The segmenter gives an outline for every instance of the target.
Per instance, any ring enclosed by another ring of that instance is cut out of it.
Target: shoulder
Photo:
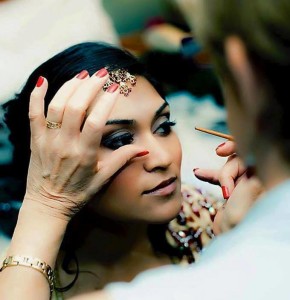
[[[172,299],[176,300],[185,295],[189,298],[193,296],[197,299],[204,299],[227,300],[234,299],[238,300],[251,299],[290,299],[290,291],[288,287],[288,282],[290,262],[286,260],[289,255],[289,247],[285,249],[284,254],[276,259],[269,259],[272,250],[278,250],[279,255],[282,243],[276,248],[273,244],[270,250],[263,246],[265,251],[261,252],[260,241],[255,241],[259,247],[243,243],[243,241],[236,245],[231,245],[225,252],[223,247],[215,247],[215,252],[209,261],[203,259],[193,268],[186,268],[178,266],[168,266],[144,272],[130,283],[113,283],[107,288],[107,292],[116,300],[127,299],[151,300]],[[228,234],[224,239],[228,240]],[[247,259],[245,259],[245,253],[247,253]],[[226,292],[222,291],[224,286]],[[265,238],[265,245],[268,243]]]

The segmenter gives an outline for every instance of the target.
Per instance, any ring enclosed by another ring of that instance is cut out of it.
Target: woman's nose
[[[153,172],[161,170],[165,170],[171,165],[172,161],[171,148],[167,147],[166,143],[158,142],[160,143],[154,142],[156,143],[151,144],[151,146],[146,148],[149,152],[149,154],[144,161],[144,166],[145,170],[149,172]]]

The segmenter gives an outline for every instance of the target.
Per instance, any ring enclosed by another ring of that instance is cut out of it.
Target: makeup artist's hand
[[[195,176],[201,180],[207,182],[221,186],[224,199],[228,199],[242,176],[245,176],[246,169],[243,163],[239,157],[235,153],[236,147],[235,143],[231,141],[226,142],[221,144],[216,148],[216,155],[223,157],[228,157],[228,158],[225,164],[222,168],[217,170],[209,169],[196,168],[194,171]]]
[[[240,178],[239,182],[234,189],[230,197],[218,211],[215,217],[213,225],[213,230],[216,235],[225,232],[229,230],[241,222],[247,214],[250,209],[262,193],[263,189],[261,184],[257,177],[253,176],[249,178],[244,177]]]
[[[59,90],[50,103],[46,120],[44,115],[44,99],[49,84],[46,79],[40,78],[31,95],[29,114],[31,129],[31,157],[28,176],[27,189],[24,201],[24,206],[55,216],[61,219],[68,220],[84,206],[89,199],[107,183],[111,176],[133,158],[148,154],[144,150],[132,145],[126,146],[112,152],[109,160],[103,161],[98,160],[98,153],[102,136],[102,130],[114,105],[119,94],[118,84],[113,85],[105,92],[101,89],[108,77],[107,69],[102,69],[96,74],[90,77],[86,71],[81,72],[81,77],[76,77],[65,83]],[[45,120],[61,124],[61,128],[47,128]]]
[[[246,170],[245,166],[239,157],[235,153],[236,146],[234,142],[228,141],[216,147],[216,154],[223,157],[228,157],[227,161],[223,167],[219,170],[201,169],[195,169],[194,173],[196,177],[203,181],[222,186],[223,197],[226,201],[223,207],[218,212],[214,221],[214,228],[215,235],[228,230],[237,224],[242,220],[257,198],[262,193],[263,189],[258,179],[250,174],[250,170]]]

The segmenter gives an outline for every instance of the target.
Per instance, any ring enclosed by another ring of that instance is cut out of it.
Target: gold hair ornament
[[[113,71],[109,71],[109,78],[103,87],[103,90],[106,91],[111,85],[115,83],[119,84],[120,88],[120,94],[122,94],[127,97],[132,90],[132,86],[133,88],[135,86],[137,81],[136,76],[130,74],[127,70],[123,69],[118,69]],[[131,85],[131,88],[128,84],[128,81]]]

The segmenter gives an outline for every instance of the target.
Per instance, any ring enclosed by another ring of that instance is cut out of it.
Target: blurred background
[[[0,0],[0,105],[4,103],[19,91],[31,72],[40,64],[58,52],[76,43],[87,41],[104,41],[124,47],[136,55],[147,64],[149,70],[164,86],[168,100],[171,105],[173,118],[177,121],[176,131],[180,137],[183,149],[183,158],[182,171],[183,181],[198,186],[200,189],[220,197],[220,189],[199,181],[193,176],[192,169],[198,167],[216,168],[223,164],[224,159],[216,157],[214,149],[225,140],[194,131],[195,125],[227,133],[226,118],[222,95],[218,81],[213,71],[209,57],[195,40],[190,28],[194,6],[194,0],[102,0],[47,0],[43,1],[29,0]],[[0,109],[0,237],[0,249],[5,241],[5,236],[11,234],[20,204],[17,194],[17,180],[11,175],[10,164],[13,150],[9,142],[8,133],[3,122],[3,111]]]

